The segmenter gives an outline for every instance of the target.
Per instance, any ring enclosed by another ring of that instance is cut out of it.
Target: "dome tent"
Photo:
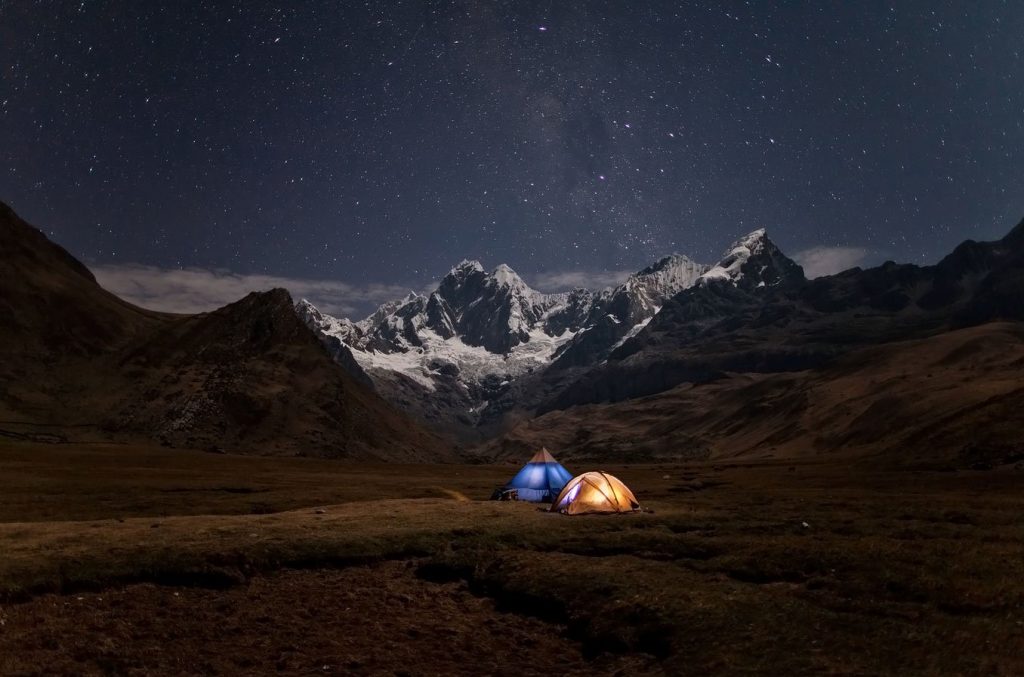
[[[551,506],[551,510],[570,515],[593,513],[619,513],[639,510],[639,504],[631,490],[617,478],[603,471],[596,471],[578,475],[567,483]]]
[[[495,498],[503,498],[514,492],[514,499],[536,502],[550,502],[573,476],[548,452],[546,448],[541,448],[506,485],[495,492]]]

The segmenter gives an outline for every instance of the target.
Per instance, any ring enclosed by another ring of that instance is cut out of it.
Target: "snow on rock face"
[[[522,279],[507,264],[499,264],[491,274],[491,280],[499,286],[511,288],[525,292],[530,290]]]
[[[708,269],[706,265],[695,262],[684,255],[672,254],[631,276],[620,286],[594,296],[584,327],[557,356],[558,367],[578,367],[596,363],[602,360],[626,338],[640,331],[660,309],[666,300],[693,286]]]
[[[450,270],[449,276],[459,277],[476,272],[483,272],[484,268],[480,262],[475,260],[467,260],[465,259]]]
[[[761,252],[766,240],[766,229],[758,229],[733,243],[717,264],[701,276],[702,281],[718,279],[735,282],[743,277],[743,267],[752,256]]]
[[[555,352],[580,329],[580,320],[564,316],[589,305],[591,295],[584,290],[558,294],[544,294],[531,289],[508,265],[501,265],[488,275],[478,261],[462,261],[444,277],[436,290],[426,297],[412,292],[402,300],[384,304],[365,319],[355,323],[325,315],[304,299],[296,305],[296,311],[329,348],[338,341],[349,347],[356,363],[371,376],[378,370],[397,372],[433,391],[440,376],[456,375],[460,382],[468,383],[499,375],[506,380],[547,365]]]
[[[364,320],[358,322],[330,317],[303,300],[296,304],[296,312],[339,361],[350,360],[372,378],[394,372],[408,378],[432,393],[443,387],[449,396],[454,389],[469,412],[481,412],[488,403],[479,393],[492,391],[527,373],[554,366],[593,366],[626,340],[641,332],[668,299],[691,287],[718,281],[746,287],[773,286],[793,277],[803,279],[802,269],[782,254],[761,228],[736,241],[714,267],[698,263],[683,255],[673,254],[630,276],[621,286],[599,292],[580,289],[548,295],[530,288],[508,265],[501,264],[488,274],[480,261],[464,260],[450,270],[427,297],[411,291],[404,299],[383,304]]]
[[[478,262],[465,262],[455,268],[443,279],[435,293],[438,298],[438,306],[447,309],[446,324],[451,326],[452,335],[458,335],[465,344],[482,347],[494,353],[505,354],[515,346],[530,339],[530,332],[537,322],[556,301],[554,295],[542,294],[532,289],[507,265],[501,265],[488,274]],[[430,327],[442,335],[447,335],[432,323]]]
[[[629,311],[620,315],[619,320],[636,324],[654,315],[666,299],[694,285],[701,276],[708,270],[708,266],[694,262],[686,256],[674,254],[660,260],[655,264],[631,276],[612,296],[627,296],[635,307]]]
[[[803,271],[797,264],[784,255],[768,237],[765,229],[758,229],[741,238],[732,244],[717,264],[701,276],[698,284],[705,285],[714,281],[723,281],[748,290],[756,288],[773,287],[790,282],[804,280]]]
[[[295,306],[296,312],[299,318],[316,332],[321,332],[337,336],[348,342],[358,335],[359,331],[354,323],[347,319],[340,319],[321,313],[312,303],[305,299],[301,299]]]

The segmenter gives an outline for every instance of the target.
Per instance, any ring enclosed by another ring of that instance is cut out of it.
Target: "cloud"
[[[564,291],[579,287],[595,290],[616,286],[624,282],[633,271],[622,270],[620,271],[561,271],[541,273],[533,277],[533,286],[539,290],[549,292]]]
[[[813,278],[834,274],[861,265],[869,255],[869,250],[859,247],[834,247],[818,246],[798,252],[793,255],[793,259],[803,267],[806,277]]]
[[[130,302],[143,307],[164,312],[191,313],[213,310],[238,300],[250,292],[282,287],[288,290],[295,299],[306,298],[326,312],[343,316],[349,316],[389,300],[403,297],[409,290],[403,286],[387,284],[355,285],[338,281],[280,277],[268,275],[241,275],[227,271],[196,268],[170,269],[134,264],[93,266],[91,269],[103,287]]]

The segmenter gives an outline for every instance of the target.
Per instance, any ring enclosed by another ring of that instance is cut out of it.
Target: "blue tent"
[[[522,469],[503,487],[503,491],[515,490],[518,500],[537,502],[551,502],[573,476],[544,448],[536,453]]]

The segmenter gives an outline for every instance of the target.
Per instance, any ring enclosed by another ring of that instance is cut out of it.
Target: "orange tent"
[[[552,504],[551,510],[570,515],[593,513],[614,513],[631,512],[639,509],[639,504],[631,490],[617,478],[603,471],[583,473],[568,482]]]

